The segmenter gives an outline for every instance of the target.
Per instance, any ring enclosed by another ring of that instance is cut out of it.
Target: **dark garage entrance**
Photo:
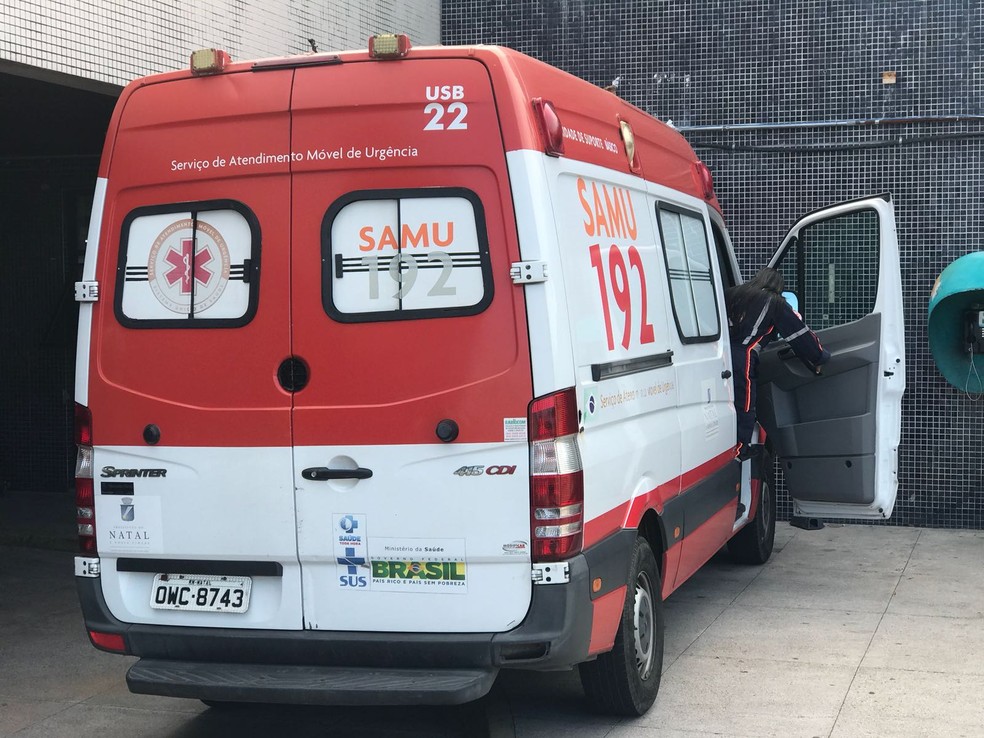
[[[92,196],[103,139],[119,91],[118,87],[8,62],[0,62],[0,229],[0,471],[0,494],[53,492],[68,496],[74,469],[72,427],[75,339],[78,321],[73,284],[79,277]]]

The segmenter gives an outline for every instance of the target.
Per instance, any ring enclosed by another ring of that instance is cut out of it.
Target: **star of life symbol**
[[[230,272],[230,257],[227,244],[219,231],[204,220],[186,218],[171,223],[157,237],[151,247],[148,259],[148,281],[155,297],[171,312],[188,315],[194,299],[194,314],[203,313],[219,300],[229,280]]]
[[[172,246],[163,260],[173,267],[164,274],[164,278],[171,287],[176,283],[180,283],[180,295],[192,294],[192,263],[194,260],[194,278],[200,285],[207,286],[214,274],[205,266],[214,259],[207,248],[200,248],[195,254],[193,261],[192,256],[193,240],[189,238],[180,240],[180,251]]]

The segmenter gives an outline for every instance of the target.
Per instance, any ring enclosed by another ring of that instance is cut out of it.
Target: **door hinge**
[[[569,566],[568,562],[551,562],[547,563],[537,563],[532,565],[532,581],[536,584],[555,584],[568,583],[570,580]]]
[[[525,284],[540,283],[547,280],[547,263],[543,261],[523,261],[511,263],[510,274],[513,283],[518,284]]]
[[[94,302],[98,301],[99,295],[99,282],[94,281],[79,281],[75,282],[75,301],[80,302]]]
[[[76,556],[75,559],[75,576],[91,578],[95,578],[100,576],[101,570],[100,559],[96,558]]]

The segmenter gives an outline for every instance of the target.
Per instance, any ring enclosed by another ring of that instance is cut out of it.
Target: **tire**
[[[588,702],[594,710],[608,714],[627,716],[641,716],[651,707],[657,695],[661,677],[664,643],[664,617],[660,577],[655,558],[647,541],[641,536],[635,540],[630,565],[627,591],[619,628],[611,651],[579,665],[580,678]]]
[[[754,478],[760,480],[760,495],[755,517],[728,542],[728,550],[733,559],[738,563],[750,565],[761,565],[767,562],[774,548],[776,508],[774,474],[772,458],[767,452],[763,452],[760,456],[752,460],[753,467],[752,472]]]

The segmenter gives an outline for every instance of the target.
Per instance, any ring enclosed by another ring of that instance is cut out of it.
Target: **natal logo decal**
[[[227,244],[218,230],[203,220],[183,219],[168,225],[156,238],[151,248],[148,260],[148,279],[154,295],[168,310],[181,314],[190,314],[192,295],[194,295],[194,313],[204,312],[219,300],[229,280],[230,272],[230,258]]]
[[[161,553],[163,549],[163,533],[160,497],[148,495],[134,496],[127,495],[118,499],[119,505],[105,506],[96,510],[97,527],[100,531],[100,551],[123,553],[137,552],[148,553]]]

